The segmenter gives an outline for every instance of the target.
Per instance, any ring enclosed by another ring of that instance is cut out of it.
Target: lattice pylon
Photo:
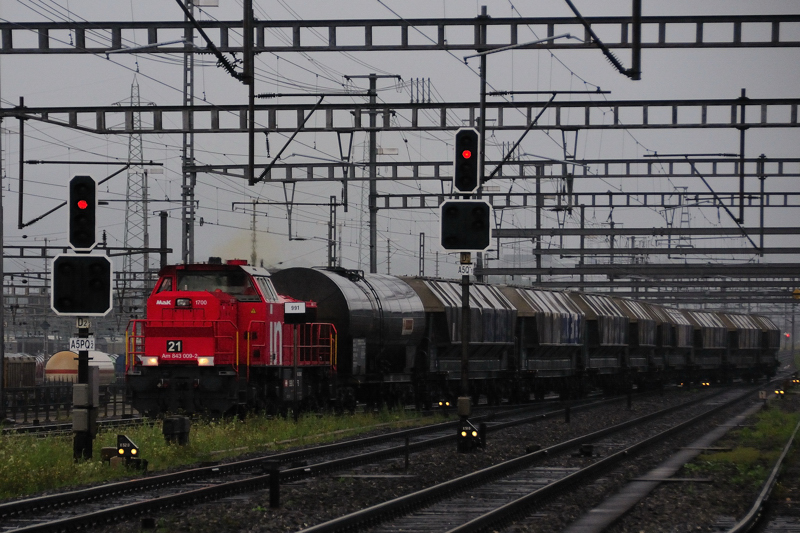
[[[148,195],[147,175],[143,165],[143,146],[141,133],[133,133],[129,138],[128,170],[125,207],[124,238],[123,247],[128,248],[148,248],[148,221],[147,217]],[[149,257],[147,253],[130,253],[124,256],[123,276],[121,278],[120,294],[123,307],[142,307],[144,300],[144,292],[149,269]],[[131,88],[130,106],[138,108],[141,104],[138,81],[135,76]],[[133,127],[135,131],[141,131],[141,115],[137,112],[133,112]],[[122,308],[123,314],[128,314],[129,309]]]

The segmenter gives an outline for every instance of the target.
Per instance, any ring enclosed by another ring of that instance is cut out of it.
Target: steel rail
[[[98,499],[123,492],[128,493],[146,490],[156,487],[172,485],[198,479],[213,477],[220,475],[253,469],[269,461],[285,463],[304,459],[315,454],[332,453],[357,446],[367,446],[402,437],[457,426],[456,421],[400,431],[359,440],[357,445],[354,441],[341,442],[240,461],[223,465],[217,465],[190,469],[179,472],[147,477],[62,493],[8,502],[0,504],[0,518],[20,515],[33,510],[49,507],[69,505],[77,502]]]
[[[267,462],[289,463],[317,455],[334,453],[356,447],[366,447],[389,441],[455,428],[459,425],[456,420],[422,427],[402,430],[366,438],[323,445],[219,465],[190,469],[179,472],[120,482],[39,497],[13,501],[0,504],[0,518],[18,516],[34,510],[52,507],[69,505],[76,502],[94,500],[121,493],[137,492],[157,487],[173,485],[193,480],[249,470],[260,467]],[[619,400],[615,399],[585,404],[582,408],[590,408],[602,403]],[[494,413],[475,417],[476,420],[487,420],[495,415]],[[512,415],[526,408],[512,410],[503,415]],[[554,416],[564,411],[558,410],[544,416]]]
[[[779,477],[780,470],[789,451],[800,428],[800,423],[799,421],[793,432],[776,462],[753,505],[748,513],[735,526],[728,530],[728,533],[743,533],[750,530],[762,517],[764,513],[766,504]]]
[[[481,470],[374,506],[303,530],[302,533],[334,533],[357,530],[398,515],[405,514],[472,487],[480,485],[508,474],[525,468],[551,454],[564,451],[584,443],[642,423],[722,394],[718,393],[665,409],[578,437],[569,440]],[[748,390],[741,398],[753,391]]]
[[[730,401],[712,408],[706,412],[691,418],[641,441],[625,449],[612,454],[580,470],[501,507],[448,531],[447,533],[477,533],[482,532],[501,523],[505,523],[515,517],[525,515],[531,507],[566,490],[576,484],[600,473],[611,467],[616,465],[647,448],[695,424],[740,401],[753,392],[751,389]]]
[[[70,422],[60,423],[55,422],[36,425],[24,425],[16,427],[5,427],[0,430],[0,434],[5,435],[32,435],[43,436],[66,433],[71,433],[73,425],[71,421]],[[98,426],[105,429],[114,428],[120,428],[136,426],[145,423],[143,418],[133,418],[111,419],[101,419],[97,421]]]
[[[0,518],[17,517],[29,512],[52,507],[58,507],[156,488],[250,470],[275,462],[293,462],[315,455],[351,449],[355,446],[363,447],[418,434],[456,428],[460,422],[455,421],[399,431],[358,440],[342,442],[221,465],[198,468],[180,472],[122,482],[57,494],[0,504]],[[264,489],[270,485],[270,473],[246,479],[217,484],[184,492],[61,519],[11,530],[24,533],[67,530],[90,525],[107,523],[154,510],[214,500],[234,494]],[[399,456],[454,441],[457,437],[454,430],[450,435],[429,439],[416,443],[398,446],[310,465],[279,471],[280,482],[294,481],[328,472]],[[564,409],[546,412],[486,428],[490,432],[548,417],[563,416]],[[572,406],[573,410],[591,409],[600,405],[621,401],[621,397]],[[490,420],[496,413],[473,417],[473,420]],[[503,414],[510,415],[528,409],[520,408]]]

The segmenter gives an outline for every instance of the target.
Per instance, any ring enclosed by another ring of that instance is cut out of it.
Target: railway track
[[[24,425],[2,428],[2,435],[31,435],[39,437],[44,437],[71,434],[73,430],[72,421],[60,423],[48,423],[33,425]],[[131,417],[107,419],[98,419],[97,423],[98,427],[106,430],[110,429],[131,427],[145,423],[154,424],[155,420],[148,420],[138,416],[131,416]]]
[[[25,434],[41,437],[72,434],[72,420],[62,422],[49,422],[33,424],[14,424],[0,429],[0,434],[5,435]],[[123,415],[118,417],[98,418],[97,423],[99,428],[103,429],[122,428],[143,424],[155,424],[158,420],[143,417],[138,415]],[[519,408],[510,406],[475,407],[476,414],[487,413],[496,414],[505,411],[512,411]],[[558,404],[556,400],[548,400],[537,405]],[[600,397],[590,395],[589,398],[596,399]],[[453,411],[450,407],[446,412]]]
[[[462,533],[492,530],[531,512],[539,505],[568,491],[577,484],[591,483],[609,469],[634,460],[638,453],[677,434],[751,395],[753,390],[740,388],[722,392],[713,399],[706,398],[646,415],[615,426],[574,438],[502,463],[303,530],[307,533],[330,533],[344,531],[366,531],[381,533],[401,531]]]
[[[377,436],[258,457],[250,459],[104,485],[90,488],[0,504],[0,528],[5,532],[59,531],[100,525],[162,509],[216,500],[240,493],[256,491],[269,487],[272,476],[277,475],[281,483],[293,482],[313,476],[405,455],[454,441],[457,421],[414,429],[397,431]],[[564,407],[548,406],[537,405],[476,416],[473,421],[487,423],[487,433],[515,425],[530,423],[544,418],[564,416]],[[573,412],[613,403],[622,403],[623,397],[609,400],[590,401],[571,406]],[[122,500],[129,503],[117,505]]]

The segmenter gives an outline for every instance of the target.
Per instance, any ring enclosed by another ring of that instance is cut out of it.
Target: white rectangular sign
[[[286,302],[284,310],[285,314],[305,314],[306,310],[306,302]]]
[[[461,275],[472,275],[473,273],[473,265],[471,264],[460,264],[462,265],[458,265],[458,274]]]
[[[95,337],[91,336],[87,338],[83,338],[71,337],[69,340],[69,351],[76,353],[80,351],[95,351]]]

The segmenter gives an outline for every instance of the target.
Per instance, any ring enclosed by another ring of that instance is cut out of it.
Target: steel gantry
[[[800,98],[739,98],[726,99],[652,100],[603,100],[536,102],[505,101],[487,102],[487,131],[554,130],[665,129],[793,128],[798,126],[798,109]],[[456,131],[461,125],[452,115],[474,124],[480,104],[476,102],[446,103],[367,103],[324,103],[258,104],[254,109],[258,131],[293,133],[304,123],[303,132],[374,131]],[[182,134],[190,131],[196,134],[246,133],[247,129],[247,105],[150,106],[121,108],[112,106],[70,107],[0,107],[0,117],[28,119],[95,134]],[[368,116],[379,116],[378,124],[370,126]],[[545,106],[545,112],[532,127],[531,122]],[[141,127],[136,129],[134,117],[138,113],[141,117]],[[316,114],[320,121],[312,121]]]
[[[475,18],[447,18],[397,19],[327,20],[257,20],[253,22],[254,38],[252,53],[323,52],[448,51],[474,51],[479,43],[479,26]],[[8,22],[0,23],[0,54],[102,54],[134,48],[133,31],[147,31],[147,43],[134,45],[137,53],[184,53],[184,41],[178,38],[193,24],[182,21],[117,22]],[[642,49],[791,47],[800,46],[796,31],[800,15],[767,14],[762,15],[674,16],[642,16]],[[500,48],[520,44],[518,37],[521,28],[547,38],[573,31],[580,40],[549,40],[522,48],[564,50],[593,49],[592,39],[573,17],[491,17],[479,22],[491,29],[492,41],[486,42],[486,48]],[[588,24],[604,36],[603,42],[609,49],[631,48],[631,17],[614,16],[610,17],[585,17]],[[243,21],[216,21],[198,21],[199,26],[214,40],[217,49],[224,53],[242,53],[245,49],[239,41],[243,31]],[[16,36],[32,31],[39,37],[34,43]],[[75,33],[72,41],[64,37],[67,31]]]
[[[552,102],[488,101],[482,126],[489,132],[539,130],[738,129],[743,140],[736,160],[715,157],[569,161],[569,172],[564,162],[514,161],[497,170],[497,180],[536,180],[536,191],[482,192],[497,210],[532,207],[537,213],[537,228],[520,229],[496,228],[496,239],[530,239],[535,242],[536,267],[519,268],[481,267],[479,274],[534,276],[538,282],[603,289],[626,286],[640,294],[641,279],[667,283],[667,288],[688,288],[700,278],[720,289],[742,287],[755,280],[782,291],[799,280],[797,265],[791,263],[650,265],[640,260],[651,255],[796,255],[800,248],[791,246],[764,246],[764,235],[798,235],[798,227],[765,227],[763,210],[800,207],[800,192],[763,190],[764,177],[798,178],[800,172],[797,158],[744,158],[744,130],[797,128],[799,98],[746,98],[673,100],[607,100],[601,93],[584,101]],[[0,22],[0,54],[89,54],[134,53],[175,54],[208,53],[211,49],[191,41],[193,28],[201,28],[215,42],[214,53],[248,55],[269,52],[444,51],[453,52],[516,46],[523,49],[582,50],[595,48],[589,29],[581,27],[573,17],[548,18],[406,19],[253,21],[242,21],[58,22]],[[37,121],[95,134],[108,135],[182,134],[189,135],[265,132],[355,132],[454,131],[465,123],[475,124],[482,103],[377,102],[371,86],[370,99],[362,103],[252,104],[242,105],[195,105],[190,97],[181,106],[113,107],[0,107],[0,118]],[[441,192],[402,195],[370,193],[370,209],[432,209],[453,192],[447,189],[452,162],[380,162],[389,172],[385,177],[374,173],[375,158],[362,162],[253,165],[251,149],[249,165],[196,165],[185,156],[183,174],[210,173],[247,179],[254,168],[264,169],[264,180],[273,182],[369,180],[372,186],[381,180],[439,180]],[[641,16],[641,49],[798,48],[799,15]],[[720,228],[637,228],[613,226],[597,228],[541,227],[541,212],[591,208],[640,207],[678,208],[690,205],[710,205],[729,210],[736,226]],[[688,190],[670,193],[610,192],[581,187],[562,194],[542,193],[541,179],[571,179],[583,184],[596,177],[739,177],[739,190]],[[745,236],[752,245],[733,250],[708,246],[701,248],[614,247],[615,238],[647,236],[677,237],[686,236]],[[586,17],[588,26],[602,32],[604,45],[611,49],[633,49],[631,17]],[[542,248],[543,237],[606,237],[611,244],[604,249],[589,246]],[[541,259],[552,254],[581,257],[575,268],[542,267]],[[761,209],[761,224],[744,226],[744,207]],[[529,46],[519,42],[521,28],[546,38]],[[744,178],[761,179],[761,192],[744,191]],[[145,30],[147,44],[136,43],[132,34]],[[371,171],[366,177],[358,178],[352,170],[359,166]],[[489,26],[492,42],[481,41],[480,34]],[[253,33],[252,42],[240,43],[240,35]],[[567,32],[575,32],[577,39],[556,39]],[[685,291],[687,299],[703,291]],[[499,162],[488,162],[487,169],[499,166]],[[631,264],[618,263],[628,255]],[[579,276],[579,281],[558,281]]]

